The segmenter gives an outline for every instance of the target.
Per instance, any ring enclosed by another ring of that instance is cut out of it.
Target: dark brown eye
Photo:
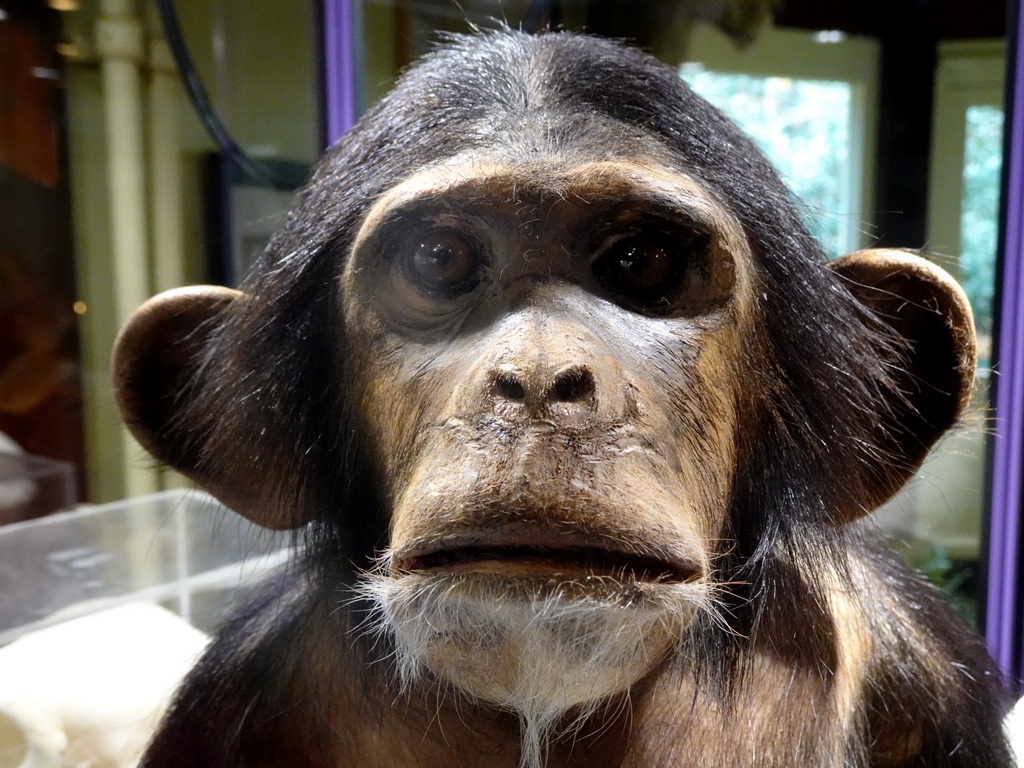
[[[594,262],[593,271],[603,287],[616,294],[638,299],[653,299],[662,296],[672,288],[678,279],[679,266],[674,248],[666,237],[640,235],[624,239],[614,244]]]
[[[479,266],[478,254],[473,244],[468,238],[456,231],[447,229],[437,229],[427,233],[416,243],[408,262],[408,270],[413,280],[425,289],[447,293],[456,293],[470,290],[477,283]]]

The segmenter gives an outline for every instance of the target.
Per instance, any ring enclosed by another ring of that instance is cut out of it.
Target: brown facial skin
[[[501,638],[491,647],[471,630],[454,630],[447,640],[398,638],[416,660],[472,695],[512,708],[545,698],[541,682],[566,675],[548,711],[597,700],[631,685],[668,654],[711,591],[709,558],[728,512],[739,394],[734,385],[750,318],[748,256],[737,223],[690,179],[644,163],[597,163],[560,171],[554,162],[533,169],[478,162],[434,167],[407,180],[374,206],[360,229],[342,279],[347,329],[361,339],[351,370],[362,388],[355,393],[391,513],[386,571],[416,595],[424,584],[403,574],[450,578],[445,593],[476,603],[536,598],[609,601],[623,607],[587,627],[534,613],[504,619],[486,631]],[[565,637],[583,633],[624,639],[600,642],[588,650],[588,669],[576,669],[564,656]],[[444,598],[430,610],[418,602],[404,612],[418,618],[428,610],[459,614],[468,626],[492,620]],[[515,627],[532,624],[550,623],[550,639],[523,637]],[[646,623],[624,607],[636,600],[648,611]],[[383,601],[392,622],[401,625],[400,610]],[[530,657],[527,669],[507,659]]]
[[[656,561],[675,577],[698,580],[708,573],[708,542],[719,535],[728,500],[738,399],[734,366],[749,317],[747,255],[734,220],[689,180],[640,163],[605,163],[544,174],[480,163],[451,164],[425,171],[395,189],[372,209],[358,235],[342,284],[351,309],[345,325],[365,340],[355,367],[362,413],[374,438],[392,512],[390,552],[393,567],[401,569],[440,552],[465,548],[602,549]],[[436,242],[459,251],[454,287],[416,273],[417,251]],[[634,241],[654,254],[634,285],[618,274],[601,277],[602,259],[610,263]]]

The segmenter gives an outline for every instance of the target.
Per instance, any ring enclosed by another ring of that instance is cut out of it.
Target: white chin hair
[[[510,578],[471,574],[367,575],[359,591],[375,605],[374,630],[392,636],[401,683],[406,687],[434,676],[457,687],[464,694],[516,713],[522,722],[522,767],[543,767],[547,741],[553,726],[572,709],[578,725],[613,696],[625,692],[677,647],[703,601],[703,588],[692,584],[645,584],[598,577],[560,582],[549,578]]]

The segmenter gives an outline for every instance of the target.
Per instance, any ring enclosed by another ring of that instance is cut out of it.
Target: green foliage
[[[973,625],[977,619],[976,598],[970,593],[969,584],[975,570],[966,563],[953,561],[941,545],[932,545],[928,548],[909,559],[911,566],[914,567],[930,581],[944,591],[951,607],[967,621]]]
[[[992,304],[995,281],[995,265],[997,248],[999,197],[1002,151],[1003,111],[1000,107],[983,105],[968,108],[966,115],[965,148],[961,218],[960,262],[962,277],[961,282],[975,312],[979,334],[990,335],[992,330]]]

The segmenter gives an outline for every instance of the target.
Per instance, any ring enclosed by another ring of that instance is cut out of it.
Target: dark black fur
[[[702,680],[727,698],[743,676],[746,647],[755,636],[797,667],[819,669],[823,679],[835,665],[835,632],[814,581],[815,566],[854,547],[899,598],[914,606],[921,628],[946,655],[956,687],[935,691],[912,643],[896,643],[870,674],[875,691],[864,739],[869,746],[885,728],[925,725],[925,743],[907,766],[1009,766],[1000,724],[999,683],[979,641],[953,617],[936,594],[871,545],[856,527],[835,525],[836,511],[850,491],[885,479],[888,455],[907,411],[879,406],[910,385],[889,373],[901,353],[879,322],[822,265],[822,255],[773,169],[734,125],[689,90],[673,72],[632,48],[579,35],[499,33],[454,40],[418,64],[325,158],[246,286],[253,299],[228,317],[206,357],[202,375],[190,391],[199,404],[179,425],[204,461],[251,467],[251,477],[265,479],[253,492],[314,521],[307,528],[310,568],[231,621],[190,680],[145,766],[328,765],[316,738],[278,733],[275,725],[296,702],[281,694],[283,681],[310,674],[299,657],[313,652],[355,656],[345,679],[377,698],[391,695],[358,671],[386,652],[362,647],[349,633],[356,618],[335,609],[348,601],[346,586],[383,545],[387,519],[360,444],[359,426],[346,409],[346,349],[336,282],[360,219],[379,196],[420,167],[461,152],[500,147],[511,159],[541,156],[556,149],[589,160],[629,156],[631,142],[640,142],[699,180],[740,220],[758,262],[758,310],[765,319],[771,370],[756,371],[757,421],[746,433],[730,519],[732,542],[719,554],[717,580],[736,584],[725,610],[735,632],[708,625],[695,649]],[[304,643],[310,621],[328,621],[336,646],[311,650]],[[889,764],[851,757],[850,767]],[[892,618],[881,612],[871,618],[883,628]],[[325,683],[310,681],[310,699]],[[330,716],[309,729],[330,728]]]

